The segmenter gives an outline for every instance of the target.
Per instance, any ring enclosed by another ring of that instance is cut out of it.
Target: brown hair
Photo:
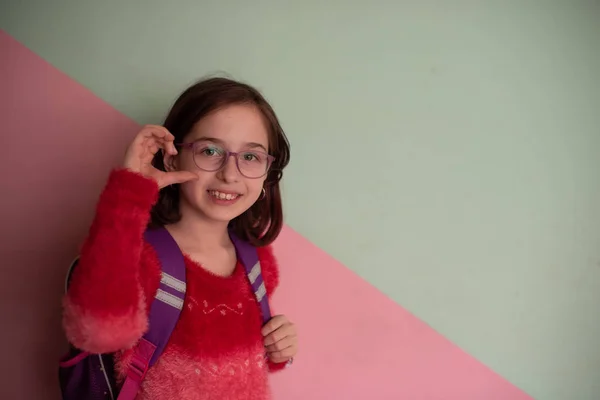
[[[273,242],[281,231],[283,224],[282,202],[279,184],[285,167],[289,163],[290,149],[288,140],[273,109],[258,90],[249,85],[226,78],[217,77],[202,80],[185,90],[175,102],[165,120],[164,127],[174,135],[176,143],[181,143],[197,122],[211,113],[226,106],[238,104],[250,104],[255,106],[263,116],[268,130],[269,142],[269,153],[276,158],[268,172],[264,186],[266,196],[256,202],[245,212],[230,222],[230,227],[238,237],[256,246],[264,246]],[[179,206],[180,195],[178,184],[161,189],[158,200],[151,212],[151,226],[162,226],[180,221],[181,217]],[[157,169],[165,170],[161,151],[154,156],[153,164]]]

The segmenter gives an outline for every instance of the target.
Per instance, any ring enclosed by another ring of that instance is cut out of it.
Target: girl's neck
[[[166,227],[174,237],[180,246],[202,253],[209,252],[218,248],[227,248],[232,246],[228,231],[228,222],[209,220],[195,212],[186,211],[182,210],[182,218],[177,222]]]

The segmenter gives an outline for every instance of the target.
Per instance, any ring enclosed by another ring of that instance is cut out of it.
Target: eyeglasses
[[[266,175],[275,158],[265,152],[253,150],[248,150],[240,152],[234,152],[228,151],[218,146],[211,142],[201,141],[196,142],[176,144],[176,146],[189,149],[192,149],[194,162],[199,169],[209,172],[214,172],[223,168],[230,156],[234,156],[237,169],[244,177],[253,179],[260,178]]]

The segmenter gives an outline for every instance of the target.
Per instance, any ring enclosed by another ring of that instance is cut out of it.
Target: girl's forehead
[[[196,123],[189,136],[189,141],[208,140],[222,145],[239,147],[244,146],[257,146],[268,147],[268,130],[261,112],[256,107],[249,105],[233,105],[218,110],[206,116]]]
[[[212,146],[228,148],[228,144],[224,141],[214,137],[203,136],[196,139],[192,141],[194,142],[204,144]],[[237,143],[241,146],[237,146],[239,147],[261,150],[266,152],[268,151],[267,146],[261,143],[257,142],[246,142],[242,143]]]

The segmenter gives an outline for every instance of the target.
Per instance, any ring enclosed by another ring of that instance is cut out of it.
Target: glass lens
[[[198,168],[208,171],[215,171],[219,169],[223,164],[224,159],[226,154],[225,150],[213,144],[207,143],[197,143],[194,148],[194,160]]]
[[[268,156],[266,153],[258,151],[245,151],[238,154],[238,166],[241,174],[247,177],[251,178],[255,178],[263,176],[267,170],[268,164]]]

